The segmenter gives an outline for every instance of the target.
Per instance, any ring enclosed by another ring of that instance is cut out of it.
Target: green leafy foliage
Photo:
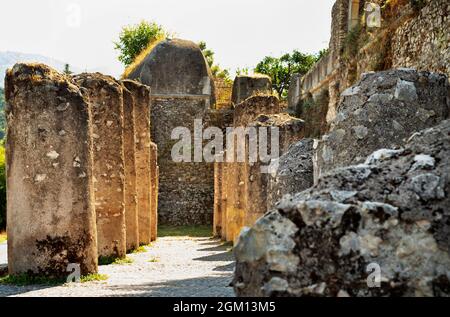
[[[211,70],[212,74],[215,78],[219,78],[224,80],[226,82],[231,82],[229,71],[226,69],[222,69],[219,65],[215,63],[214,57],[215,53],[212,50],[208,49],[206,43],[202,41],[198,43],[198,44]]]
[[[117,49],[120,53],[118,58],[126,67],[132,64],[138,55],[154,42],[172,35],[161,26],[154,22],[141,21],[139,24],[124,27],[120,33],[118,42],[114,42],[116,51]]]
[[[296,73],[302,75],[306,74],[317,61],[319,55],[305,54],[295,50],[291,53],[285,54],[280,57],[275,57],[267,56],[255,67],[255,72],[267,75],[272,79],[272,84],[274,91],[276,91],[280,98],[286,98],[289,87],[291,76]]]

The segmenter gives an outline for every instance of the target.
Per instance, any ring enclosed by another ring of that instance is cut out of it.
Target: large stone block
[[[379,148],[393,148],[401,145],[404,140],[412,133],[434,125],[449,117],[450,110],[448,101],[449,91],[448,77],[439,74],[402,69],[367,74],[354,86],[344,91],[341,95],[341,102],[337,109],[337,115],[328,134],[324,136],[319,144],[315,158],[317,166],[317,176],[334,168],[363,162],[366,156]]]
[[[94,154],[94,174],[95,206],[97,219],[98,253],[100,257],[124,257],[126,253],[126,230],[125,207],[125,180],[123,128],[124,128],[123,101],[123,90],[121,84],[112,78],[98,73],[92,74],[85,73],[77,76],[74,79],[87,97],[92,107],[92,122]]]
[[[294,115],[297,113],[297,108],[300,102],[302,93],[301,87],[302,85],[302,76],[297,73],[292,75],[290,82],[288,93],[288,106],[287,110],[289,114]]]
[[[139,247],[139,223],[137,203],[136,176],[136,143],[135,120],[134,98],[131,92],[127,88],[123,87],[123,98],[124,120],[124,133],[123,137],[124,145],[125,181],[125,207],[126,229],[126,246],[128,252]]]
[[[9,273],[14,275],[24,273],[57,277],[66,276],[69,263],[79,264],[83,275],[97,272],[97,244],[92,173],[93,167],[91,121],[89,104],[80,91],[68,78],[43,64],[17,64],[6,74],[6,114],[8,126],[6,143],[7,165],[7,209],[8,257]]]
[[[126,80],[122,82],[128,90],[132,93],[134,102],[135,118],[136,148],[136,178],[138,211],[139,229],[139,236],[140,244],[146,245],[151,242],[151,231],[152,227],[151,218],[151,176],[150,172],[151,152],[150,129],[150,110],[151,106],[150,91],[149,87],[130,80]]]
[[[251,76],[245,75],[240,75],[236,77],[233,84],[232,97],[232,103],[236,105],[246,100],[247,98],[258,95],[272,95],[272,85],[270,77],[264,75],[256,74]]]
[[[445,120],[439,125],[414,134],[403,148],[395,150],[379,150],[370,155],[363,164],[337,169],[323,176],[315,187],[284,199],[275,210],[261,218],[252,228],[244,230],[235,249],[237,263],[234,284],[237,295],[244,296],[449,296],[450,274],[450,120]]]
[[[305,190],[313,186],[313,146],[314,140],[310,139],[304,139],[291,145],[287,151],[277,160],[272,163],[273,168],[271,168],[267,188],[267,210],[272,210],[284,195],[295,193]]]
[[[236,105],[234,109],[233,120],[233,126],[235,127],[246,126],[255,120],[259,115],[263,114],[267,115],[272,114],[277,114],[283,112],[278,98],[274,96],[264,95],[260,95],[258,96],[252,96],[248,98],[242,102]]]
[[[152,95],[201,95],[208,96],[209,105],[215,104],[215,94],[214,81],[209,67],[198,45],[191,41],[179,39],[167,39],[157,44],[144,59],[130,74],[127,78],[138,80],[142,83],[151,87],[152,91]]]

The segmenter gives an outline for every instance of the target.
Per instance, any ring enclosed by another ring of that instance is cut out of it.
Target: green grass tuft
[[[212,237],[213,233],[212,232],[212,226],[206,225],[200,226],[178,226],[180,227],[172,226],[160,226],[158,229],[158,237]]]
[[[122,259],[117,259],[111,264],[116,265],[124,265],[133,263],[135,261],[132,258],[126,257]]]
[[[108,279],[109,277],[109,276],[105,274],[101,274],[95,273],[97,274],[91,274],[84,276],[83,275],[80,279],[82,284],[83,283],[95,281],[104,281]]]
[[[132,254],[143,253],[147,252],[146,248],[144,247],[146,246],[139,246],[139,247],[135,249],[131,252]]]

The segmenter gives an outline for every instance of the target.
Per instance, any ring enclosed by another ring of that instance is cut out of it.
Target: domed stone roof
[[[190,41],[178,39],[167,39],[156,45],[151,51],[129,76],[129,78],[137,80],[151,87],[152,95],[209,95],[214,96],[214,83],[210,69],[198,45]]]

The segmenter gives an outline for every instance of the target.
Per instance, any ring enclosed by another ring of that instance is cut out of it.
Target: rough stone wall
[[[150,180],[151,187],[151,191],[150,195],[151,199],[151,241],[156,241],[158,234],[158,215],[157,211],[158,201],[158,184],[159,170],[157,161],[158,157],[158,152],[156,144],[152,142],[150,146],[150,172],[151,182]]]
[[[177,127],[185,127],[191,131],[193,144],[194,119],[203,119],[204,129],[208,124],[208,99],[200,96],[196,97],[180,97],[175,98],[165,97],[153,97],[153,105],[151,113],[153,141],[158,145],[158,163],[160,171],[158,208],[159,222],[166,225],[189,225],[212,224],[213,216],[214,186],[213,163],[197,162],[188,163],[184,162],[179,163],[173,162],[171,154],[172,146],[180,140],[171,140],[172,130]],[[192,161],[195,159],[192,154]]]
[[[317,160],[317,176],[334,168],[363,162],[366,156],[377,149],[399,147],[405,138],[414,132],[434,125],[450,116],[449,91],[448,77],[439,74],[426,72],[418,72],[411,70],[392,70],[365,75],[362,80],[342,93],[337,115],[328,134],[323,136],[318,146],[315,160]]]
[[[395,68],[413,68],[419,70],[439,72],[450,76],[449,35],[445,30],[449,29],[450,23],[448,16],[449,7],[445,0],[426,0],[420,3],[416,7],[412,6],[410,1],[389,2],[389,5],[382,1],[376,0],[369,1],[382,5],[382,23],[379,29],[363,27],[358,33],[353,33],[349,38],[348,17],[348,0],[337,0],[333,8],[332,17],[332,32],[328,55],[324,56],[302,79],[302,100],[309,98],[309,94],[317,97],[323,89],[329,91],[330,98],[326,122],[331,122],[335,117],[340,94],[355,83],[363,74],[373,71],[380,71]],[[364,12],[360,10],[360,20],[364,21]],[[360,1],[360,8],[364,5],[366,1]],[[331,65],[331,70],[323,65]],[[331,63],[325,63],[327,58]]]
[[[95,196],[95,206],[97,221],[98,247],[98,253],[100,257],[125,257],[126,251],[125,191],[124,149],[123,134],[124,121],[123,110],[123,93],[121,84],[116,81],[111,77],[96,73],[94,74],[82,74],[75,77],[75,81],[82,88],[92,107],[92,120],[94,155],[94,167],[93,171]],[[75,161],[74,166],[79,164]]]
[[[126,228],[126,245],[127,251],[133,250],[139,247],[139,223],[137,203],[136,184],[136,143],[135,120],[134,98],[131,92],[123,86],[124,129],[124,152],[125,174],[125,206]]]
[[[15,275],[24,273],[57,277],[66,276],[68,263],[79,263],[83,275],[97,272],[97,234],[96,230],[92,176],[93,153],[90,109],[88,101],[71,80],[42,64],[17,64],[7,73],[5,90],[7,99],[6,115],[8,124],[6,148],[7,160],[8,257],[9,273]]]
[[[235,249],[237,267],[233,283],[237,296],[449,296],[450,274],[449,212],[450,200],[450,121],[443,121],[440,125],[414,134],[402,149],[377,151],[367,158],[365,164],[338,169],[321,178],[319,184],[309,190],[285,198],[274,211],[267,214],[252,227],[244,230]],[[380,268],[380,280],[371,279],[369,274]]]
[[[450,34],[448,31],[450,28],[450,20],[449,16],[450,8],[447,0],[426,0],[427,4],[414,19],[407,20],[403,25],[396,29],[391,40],[392,47],[393,67],[412,67],[421,70],[438,72],[450,75]]]
[[[145,245],[150,244],[152,235],[151,210],[151,198],[150,194],[151,182],[151,151],[150,124],[150,110],[151,106],[150,89],[149,87],[130,80],[122,81],[125,86],[133,95],[135,114],[136,153],[136,177],[137,195],[140,244]]]
[[[263,75],[254,75],[250,76],[246,75],[240,75],[235,78],[233,85],[231,101],[236,106],[251,96],[260,95],[270,95],[272,91],[272,85],[270,77]]]

